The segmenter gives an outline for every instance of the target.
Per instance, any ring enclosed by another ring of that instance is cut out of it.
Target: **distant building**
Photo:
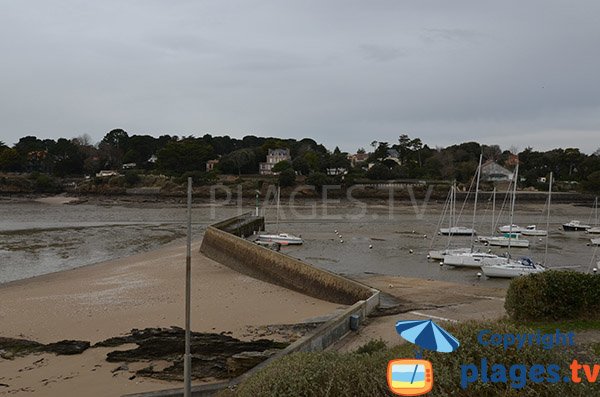
[[[158,159],[156,155],[153,154],[147,161],[148,163],[152,163],[152,164],[156,163]]]
[[[273,175],[272,169],[274,165],[282,161],[291,161],[291,157],[289,149],[285,148],[280,148],[276,149],[269,149],[267,155],[266,162],[261,162],[259,165],[259,173],[262,175]]]
[[[338,168],[327,168],[326,171],[327,175],[333,176],[344,175],[348,172],[346,168],[340,167]]]
[[[116,171],[112,170],[102,170],[96,174],[96,177],[108,177],[117,176],[121,175]]]
[[[348,159],[350,162],[352,167],[354,167],[359,164],[364,162],[368,160],[369,154],[365,153],[355,153],[357,154],[348,155]]]
[[[514,173],[511,171],[501,166],[495,162],[490,160],[482,165],[481,174],[481,179],[484,181],[498,182],[501,181],[510,181],[513,179]]]
[[[208,172],[213,171],[215,167],[219,162],[219,160],[218,159],[214,159],[212,160],[208,160],[206,163],[206,172]]]
[[[125,169],[132,169],[136,168],[137,164],[135,163],[126,163],[122,165],[122,168]]]
[[[399,152],[395,149],[388,149],[385,158],[381,159],[382,163],[384,161],[390,161],[390,160],[395,162],[399,165],[401,165],[400,156]]]

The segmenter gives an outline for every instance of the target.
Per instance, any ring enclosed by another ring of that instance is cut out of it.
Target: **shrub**
[[[562,320],[600,318],[600,277],[596,275],[579,273],[570,271],[549,271],[514,279],[508,289],[505,304],[505,309],[511,318],[518,321],[527,320],[539,321],[546,320]]]
[[[141,178],[137,172],[133,171],[127,171],[125,174],[125,181],[127,185],[131,186],[135,185],[141,181]]]
[[[600,384],[580,383],[536,383],[529,380],[523,389],[513,389],[509,383],[484,383],[480,380],[472,383],[465,389],[461,388],[460,365],[474,364],[480,368],[482,357],[487,359],[489,368],[495,364],[503,364],[507,369],[514,364],[521,364],[530,367],[535,364],[558,364],[561,368],[561,376],[570,375],[569,365],[573,359],[573,352],[558,347],[552,350],[545,350],[539,346],[526,346],[519,350],[513,347],[504,350],[502,346],[495,347],[483,346],[477,342],[477,333],[486,328],[494,333],[505,334],[530,333],[535,331],[505,322],[470,322],[447,326],[448,330],[460,341],[461,345],[454,353],[424,352],[423,358],[432,362],[435,382],[431,395],[441,397],[460,396],[464,397],[523,396],[549,397],[560,396],[582,396],[599,395]],[[372,351],[368,354],[327,352],[323,353],[295,353],[272,363],[240,384],[235,395],[240,397],[289,396],[393,396],[386,384],[386,371],[388,360],[415,357],[415,347],[407,343],[388,349]],[[586,358],[597,361],[592,350],[586,349]],[[577,346],[579,353],[583,347]]]
[[[370,354],[379,351],[383,350],[387,347],[386,342],[380,339],[373,339],[357,349],[356,352],[358,354]]]

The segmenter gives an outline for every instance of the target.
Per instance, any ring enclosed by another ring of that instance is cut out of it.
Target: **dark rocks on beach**
[[[34,341],[23,339],[0,337],[0,351],[2,351],[0,356],[5,359],[11,359],[17,356],[23,356],[34,353],[40,353],[42,352],[53,353],[57,355],[69,355],[80,354],[91,346],[89,341],[65,340],[48,344],[44,344]]]
[[[277,342],[270,340],[263,339],[251,341],[243,341],[224,334],[191,332],[192,377],[196,379],[213,378],[230,378],[242,373],[265,360],[280,349],[287,347],[288,343]],[[93,347],[114,347],[125,344],[133,343],[138,344],[136,349],[114,351],[107,353],[107,362],[134,362],[158,360],[164,360],[172,362],[171,366],[165,368],[161,371],[155,371],[152,366],[143,369],[137,372],[138,375],[151,377],[166,380],[182,380],[185,331],[177,327],[170,328],[149,328],[141,330],[135,329],[127,335],[108,339],[98,343]]]
[[[71,355],[80,354],[89,348],[91,344],[87,341],[69,340],[64,340],[57,342],[48,344],[44,346],[43,351],[48,352],[54,353],[58,355]]]

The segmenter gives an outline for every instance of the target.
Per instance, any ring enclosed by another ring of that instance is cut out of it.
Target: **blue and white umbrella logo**
[[[444,329],[440,327],[431,320],[409,320],[405,321],[398,321],[395,326],[397,331],[401,337],[423,349],[439,352],[452,352],[458,348],[460,344],[458,340]]]

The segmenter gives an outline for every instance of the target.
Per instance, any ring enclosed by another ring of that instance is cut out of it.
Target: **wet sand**
[[[133,328],[184,326],[184,300],[185,246],[179,241],[154,251],[108,262],[6,284],[0,287],[0,336],[24,338],[46,343],[67,339],[87,340],[93,343],[128,332]],[[329,315],[339,309],[338,305],[311,298],[237,273],[197,253],[200,242],[195,242],[193,249],[192,329],[196,331],[213,332],[232,331],[232,336],[244,339],[253,338],[247,327],[274,324],[291,324]],[[129,379],[135,369],[110,373],[120,365],[103,361],[107,350],[94,348],[75,356],[58,356],[43,354],[0,361],[0,383],[9,386],[0,386],[0,396],[17,395],[62,396],[67,395],[110,396],[178,386],[176,384],[141,378]]]

